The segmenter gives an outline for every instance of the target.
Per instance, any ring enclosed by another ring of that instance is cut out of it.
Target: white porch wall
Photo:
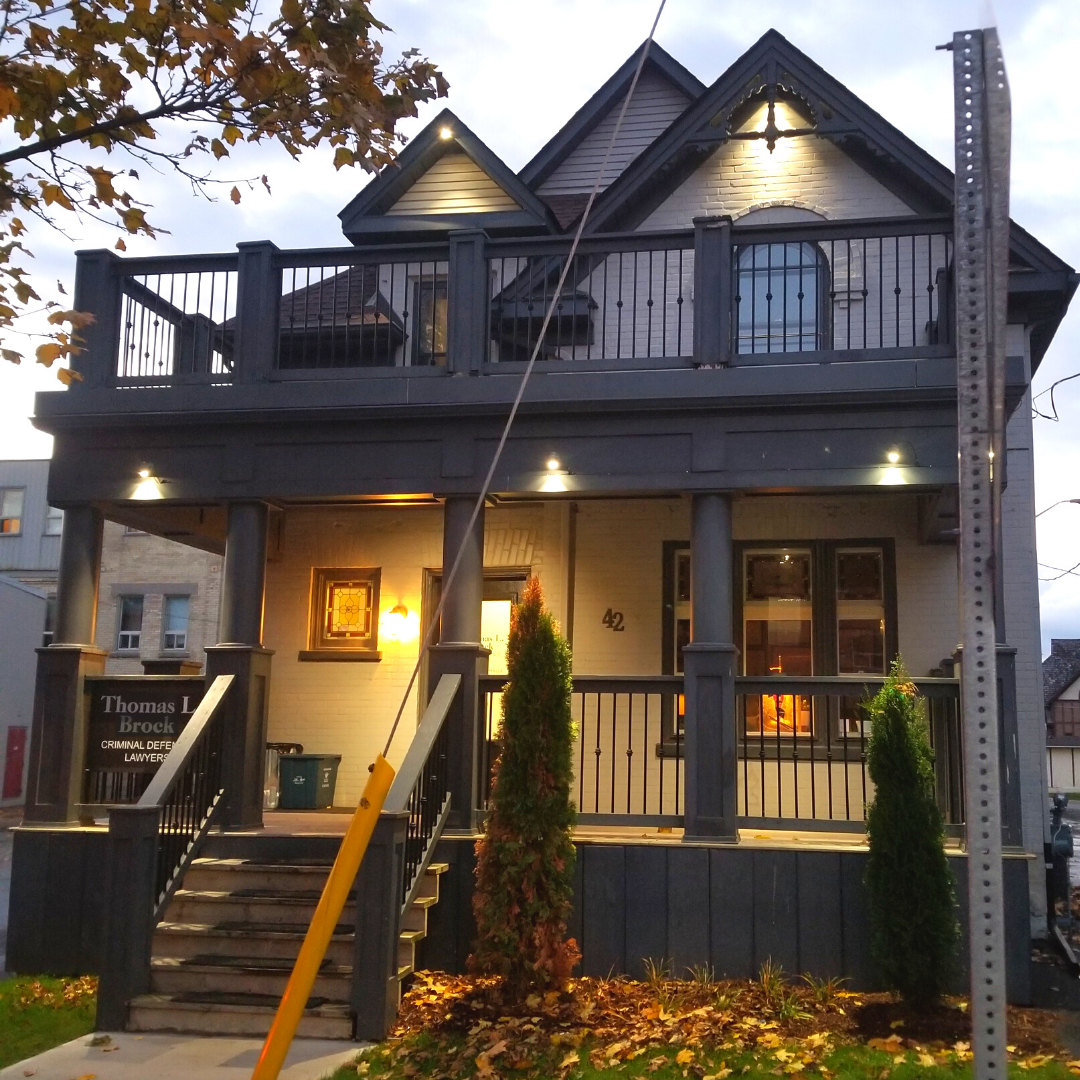
[[[690,228],[694,217],[709,214],[729,214],[736,218],[759,206],[790,205],[810,209],[828,219],[903,216],[912,215],[911,209],[830,142],[812,135],[779,139],[771,156],[761,140],[734,140],[723,145],[647,217],[638,230]]]

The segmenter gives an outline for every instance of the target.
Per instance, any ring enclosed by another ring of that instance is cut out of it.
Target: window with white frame
[[[61,535],[63,523],[63,510],[49,505],[47,508],[44,527],[44,535],[51,536]]]
[[[117,651],[137,651],[140,647],[143,616],[144,599],[143,595],[127,595],[119,597],[118,628],[116,647]]]
[[[162,650],[167,651],[182,651],[188,648],[188,628],[190,612],[190,597],[186,595],[174,595],[164,597],[162,628]]]
[[[0,534],[7,534],[14,535],[22,532],[24,510],[25,490],[21,488],[0,489]]]

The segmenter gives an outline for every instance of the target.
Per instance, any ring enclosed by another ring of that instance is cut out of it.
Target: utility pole
[[[1009,228],[1008,202],[1011,119],[1009,91],[997,30],[992,28],[955,33],[950,47],[953,53],[956,163],[954,213],[960,528],[960,571],[962,639],[961,686],[964,730],[972,1040],[976,1080],[1003,1080],[1007,1076],[1005,962],[1002,873],[999,717],[996,648],[1004,633],[1001,579],[1000,481],[1004,472],[1004,384]]]

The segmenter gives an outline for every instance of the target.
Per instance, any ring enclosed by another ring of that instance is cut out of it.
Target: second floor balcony
[[[479,232],[455,233],[443,243],[287,251],[266,243],[241,245],[237,254],[123,259],[99,251],[80,255],[77,304],[97,316],[77,366],[87,386],[155,390],[193,382],[212,388],[247,382],[509,374],[520,370],[535,350],[541,372],[589,372],[848,363],[949,357],[953,267],[952,224],[947,216],[738,227],[721,218],[700,219],[694,230],[585,237],[567,268],[571,239],[490,239]]]

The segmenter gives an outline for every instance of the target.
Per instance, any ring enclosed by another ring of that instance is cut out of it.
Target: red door
[[[24,726],[12,726],[7,729],[7,738],[4,777],[1,797],[5,799],[22,796],[22,781],[28,729]]]

